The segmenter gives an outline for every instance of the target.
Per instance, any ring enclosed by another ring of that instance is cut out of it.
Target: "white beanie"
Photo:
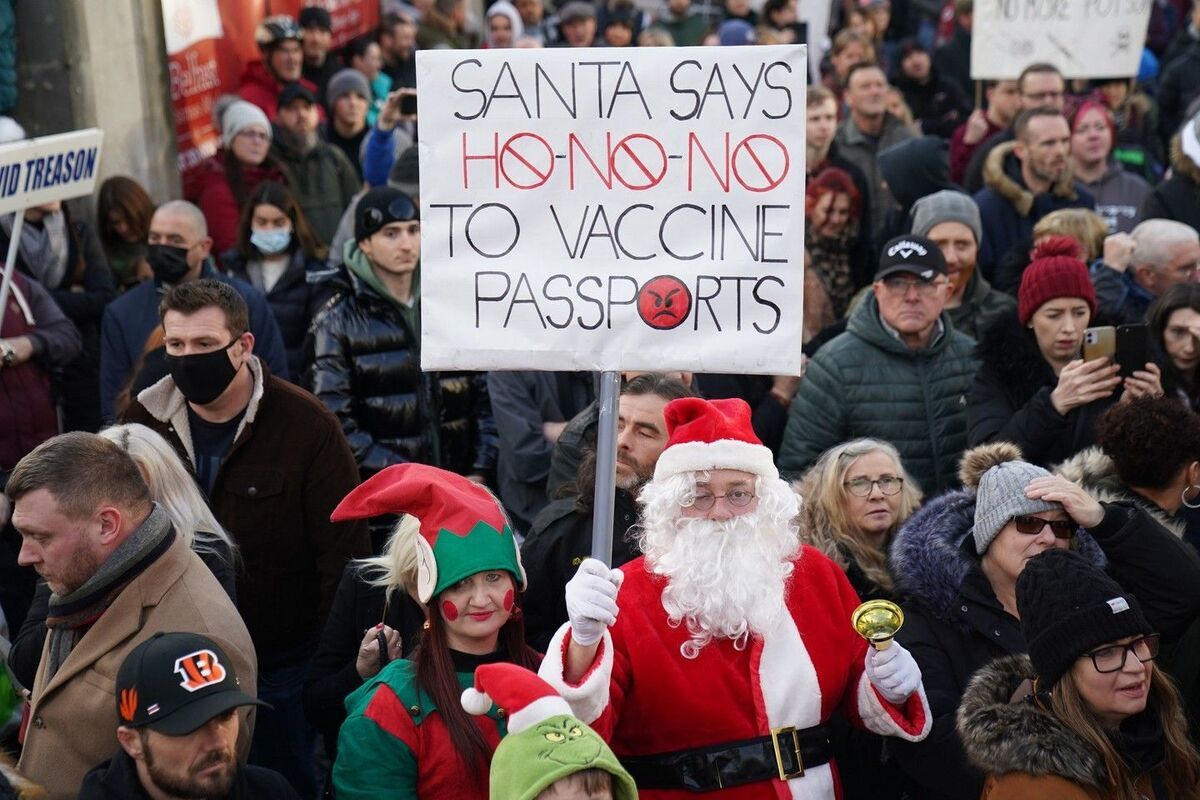
[[[271,132],[271,123],[267,116],[258,106],[243,100],[239,100],[230,104],[224,111],[221,117],[222,140],[226,148],[230,147],[235,137],[247,128],[253,125],[257,125],[265,130],[270,138]]]

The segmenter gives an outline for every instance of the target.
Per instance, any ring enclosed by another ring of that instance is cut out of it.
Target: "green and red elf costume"
[[[341,729],[333,777],[338,800],[379,800],[420,798],[424,800],[487,800],[487,774],[470,776],[457,752],[442,714],[428,693],[416,686],[416,662],[404,659],[391,662],[345,699],[348,716]],[[420,520],[420,533],[416,540],[418,569],[417,590],[419,601],[428,607],[444,590],[477,573],[498,569],[510,573],[518,590],[525,589],[526,579],[513,532],[502,509],[484,488],[458,475],[426,465],[408,463],[384,469],[351,492],[333,512],[333,521],[367,518],[384,514],[407,513]],[[475,665],[507,659],[503,651],[483,657],[450,652],[461,689],[473,686]],[[493,708],[483,715],[471,718],[493,750],[507,733],[503,711]]]

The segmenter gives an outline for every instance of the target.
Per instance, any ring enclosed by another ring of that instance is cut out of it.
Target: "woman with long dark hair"
[[[1160,350],[1162,370],[1162,387],[1168,395],[1178,397],[1194,411],[1200,411],[1200,371],[1196,370],[1200,362],[1200,285],[1193,283],[1181,283],[1168,288],[1149,309],[1147,318],[1154,342]]]
[[[1159,652],[1159,637],[1134,598],[1107,575],[1075,553],[1052,549],[1029,560],[1017,582],[1016,602],[1030,655],[1003,658],[982,669],[966,690],[958,716],[958,730],[970,761],[986,775],[981,800],[1033,797],[1093,800],[1195,800],[1200,797],[1200,757],[1189,740],[1179,694],[1170,678],[1153,664]]]
[[[238,227],[236,248],[222,255],[221,262],[227,272],[259,289],[265,295],[280,329],[287,354],[289,371],[295,380],[303,375],[303,345],[311,319],[332,292],[320,290],[323,284],[311,283],[307,276],[324,270],[327,248],[317,240],[292,192],[281,183],[268,180],[262,182],[251,192],[243,209]]]
[[[118,287],[122,291],[153,275],[146,258],[149,227],[156,206],[145,189],[135,180],[126,176],[112,176],[102,183],[97,195],[96,227],[110,268]]]
[[[427,608],[428,618],[412,658],[392,661],[346,699],[348,716],[341,730],[333,780],[339,800],[419,797],[423,800],[485,800],[488,795],[488,772],[491,756],[501,737],[503,715],[495,709],[479,717],[468,715],[459,702],[462,691],[473,685],[476,666],[503,661],[536,670],[541,657],[524,643],[524,625],[516,594],[525,588],[525,576],[512,530],[502,507],[486,489],[457,474],[410,462],[385,468],[350,493],[332,514],[335,521],[367,518],[389,513],[406,513],[420,521],[410,528],[411,548],[417,553],[415,585],[419,601]]]
[[[194,189],[187,198],[200,207],[206,219],[214,253],[224,253],[236,245],[239,218],[250,194],[264,179],[286,183],[284,166],[270,153],[272,129],[266,114],[256,106],[243,100],[236,100],[223,108],[219,114],[218,126],[221,130],[223,147],[200,167]]]

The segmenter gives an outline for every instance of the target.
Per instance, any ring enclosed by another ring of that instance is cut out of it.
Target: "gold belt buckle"
[[[778,773],[781,781],[787,781],[794,778],[803,777],[805,773],[799,740],[795,726],[774,728],[770,731]],[[798,772],[786,772],[783,763],[780,736],[791,735],[791,748],[795,755],[798,766]]]

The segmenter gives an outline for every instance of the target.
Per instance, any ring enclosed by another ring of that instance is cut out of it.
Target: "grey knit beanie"
[[[329,107],[332,108],[338,99],[344,95],[353,92],[357,93],[366,100],[370,101],[373,95],[369,84],[365,75],[356,69],[347,68],[341,70],[332,76],[327,85],[325,94]]]
[[[221,116],[222,139],[226,148],[230,147],[235,137],[244,130],[252,125],[257,125],[265,130],[270,138],[272,130],[270,121],[265,113],[257,106],[247,101],[240,100],[232,103],[226,108]]]
[[[1061,504],[1028,498],[1025,493],[1026,486],[1033,479],[1051,475],[1044,468],[1023,461],[1019,448],[1009,443],[1001,442],[977,447],[964,454],[959,476],[965,485],[976,493],[973,534],[977,554],[983,555],[1004,526],[1016,516],[1062,510]]]
[[[920,198],[912,208],[912,233],[922,236],[928,236],[930,230],[938,224],[951,221],[962,223],[972,230],[977,244],[981,243],[982,231],[980,211],[974,200],[968,195],[959,191],[946,189]]]

